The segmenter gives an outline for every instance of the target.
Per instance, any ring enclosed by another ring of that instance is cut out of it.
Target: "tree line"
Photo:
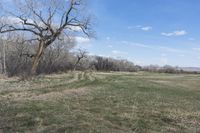
[[[123,59],[115,59],[110,57],[106,57],[91,55],[85,50],[81,49],[75,49],[76,44],[76,40],[74,39],[57,40],[50,46],[46,48],[38,65],[38,70],[37,68],[36,74],[49,74],[54,73],[71,71],[78,70],[82,71],[86,70],[101,71],[121,71],[128,72],[145,71],[149,72],[168,73],[185,73],[182,69],[178,67],[173,67],[168,65],[161,67],[156,65],[144,66],[135,65],[133,62]],[[37,49],[36,45],[29,41],[25,41],[27,40],[23,34],[12,34],[9,38],[5,39],[0,39],[0,73],[5,73],[9,76],[27,76],[31,74],[31,66],[33,62],[34,53]]]
[[[128,72],[138,71],[140,68],[130,61],[98,56],[93,55],[93,56],[89,55],[87,51],[82,49],[75,49],[76,43],[76,39],[69,39],[67,40],[59,40],[55,41],[52,45],[46,48],[38,65],[38,70],[37,68],[36,74],[47,74],[59,72],[63,72],[75,70],[86,70],[107,71],[130,71]],[[6,72],[10,76],[31,75],[31,65],[33,61],[34,55],[34,51],[38,49],[32,42],[26,41],[25,36],[17,34],[13,34],[10,38],[6,40],[4,39],[0,39],[0,73]]]

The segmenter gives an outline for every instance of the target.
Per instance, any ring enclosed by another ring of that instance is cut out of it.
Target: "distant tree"
[[[74,65],[74,72],[76,70],[77,66],[80,62],[82,59],[87,58],[87,51],[80,49],[78,49],[78,51],[76,55],[77,59]]]
[[[65,36],[71,37],[73,32],[79,32],[83,33],[88,36],[92,34],[90,26],[91,26],[90,20],[90,16],[86,15],[87,13],[83,11],[82,4],[83,6],[83,0],[17,0],[13,0],[10,2],[14,5],[13,10],[9,7],[5,7],[3,12],[1,11],[2,16],[1,19],[0,33],[17,32],[22,32],[26,33],[28,37],[31,37],[30,40],[38,44],[36,52],[33,56],[33,61],[31,70],[31,74],[35,76],[40,61],[45,49],[50,45],[52,45],[56,40],[61,39],[62,35],[67,35]],[[6,9],[11,9],[10,12]]]

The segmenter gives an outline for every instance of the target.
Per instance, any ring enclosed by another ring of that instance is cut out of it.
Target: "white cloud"
[[[82,31],[82,29],[78,26],[67,26],[67,28],[68,28],[72,31]]]
[[[115,57],[122,57],[128,54],[129,53],[117,50],[113,50],[112,52],[112,56]]]
[[[145,26],[147,27],[142,27],[141,30],[146,31],[152,30],[152,27],[150,26]]]
[[[133,46],[137,47],[146,48],[153,49],[153,47],[151,47],[151,46],[139,43],[133,42],[121,41],[122,44]]]
[[[75,40],[78,41],[76,42],[80,44],[83,43],[89,43],[90,41],[90,39],[85,37],[77,37],[79,36],[75,37]]]
[[[129,30],[134,29],[139,29],[145,31],[149,31],[153,29],[151,26],[146,26],[138,25],[136,26],[128,26],[128,28]]]
[[[139,43],[131,43],[132,47],[133,46],[139,47],[152,49],[152,47],[151,46]]]
[[[188,33],[184,30],[178,30],[173,32],[167,33],[163,32],[162,34],[161,32],[161,35],[169,37],[174,36],[183,36],[187,34]]]

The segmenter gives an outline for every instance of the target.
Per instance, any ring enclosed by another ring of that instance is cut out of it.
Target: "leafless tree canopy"
[[[77,66],[80,62],[82,59],[87,58],[87,54],[88,52],[86,50],[78,49],[78,51],[76,55],[77,59],[77,60],[74,66],[74,70],[76,70]]]
[[[58,39],[62,39],[67,37],[70,38],[77,34],[81,32],[88,36],[90,36],[92,32],[91,31],[90,16],[86,12],[84,6],[84,0],[12,0],[13,7],[16,9],[11,9],[8,7],[4,7],[3,15],[1,16],[1,20],[0,33],[16,32],[25,32],[27,36],[31,38],[29,41],[33,41],[37,42],[38,46],[37,50],[33,56],[33,62],[31,72],[33,74],[35,74],[42,55],[45,49],[55,41]]]

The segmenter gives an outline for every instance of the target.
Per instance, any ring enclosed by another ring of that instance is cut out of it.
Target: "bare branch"
[[[0,33],[6,33],[16,31],[27,31],[39,36],[40,36],[40,33],[38,33],[35,31],[33,30],[35,29],[27,28],[18,28],[11,25],[7,27],[9,28],[7,29],[2,29],[6,27],[6,26],[8,25],[1,27],[0,29]]]

